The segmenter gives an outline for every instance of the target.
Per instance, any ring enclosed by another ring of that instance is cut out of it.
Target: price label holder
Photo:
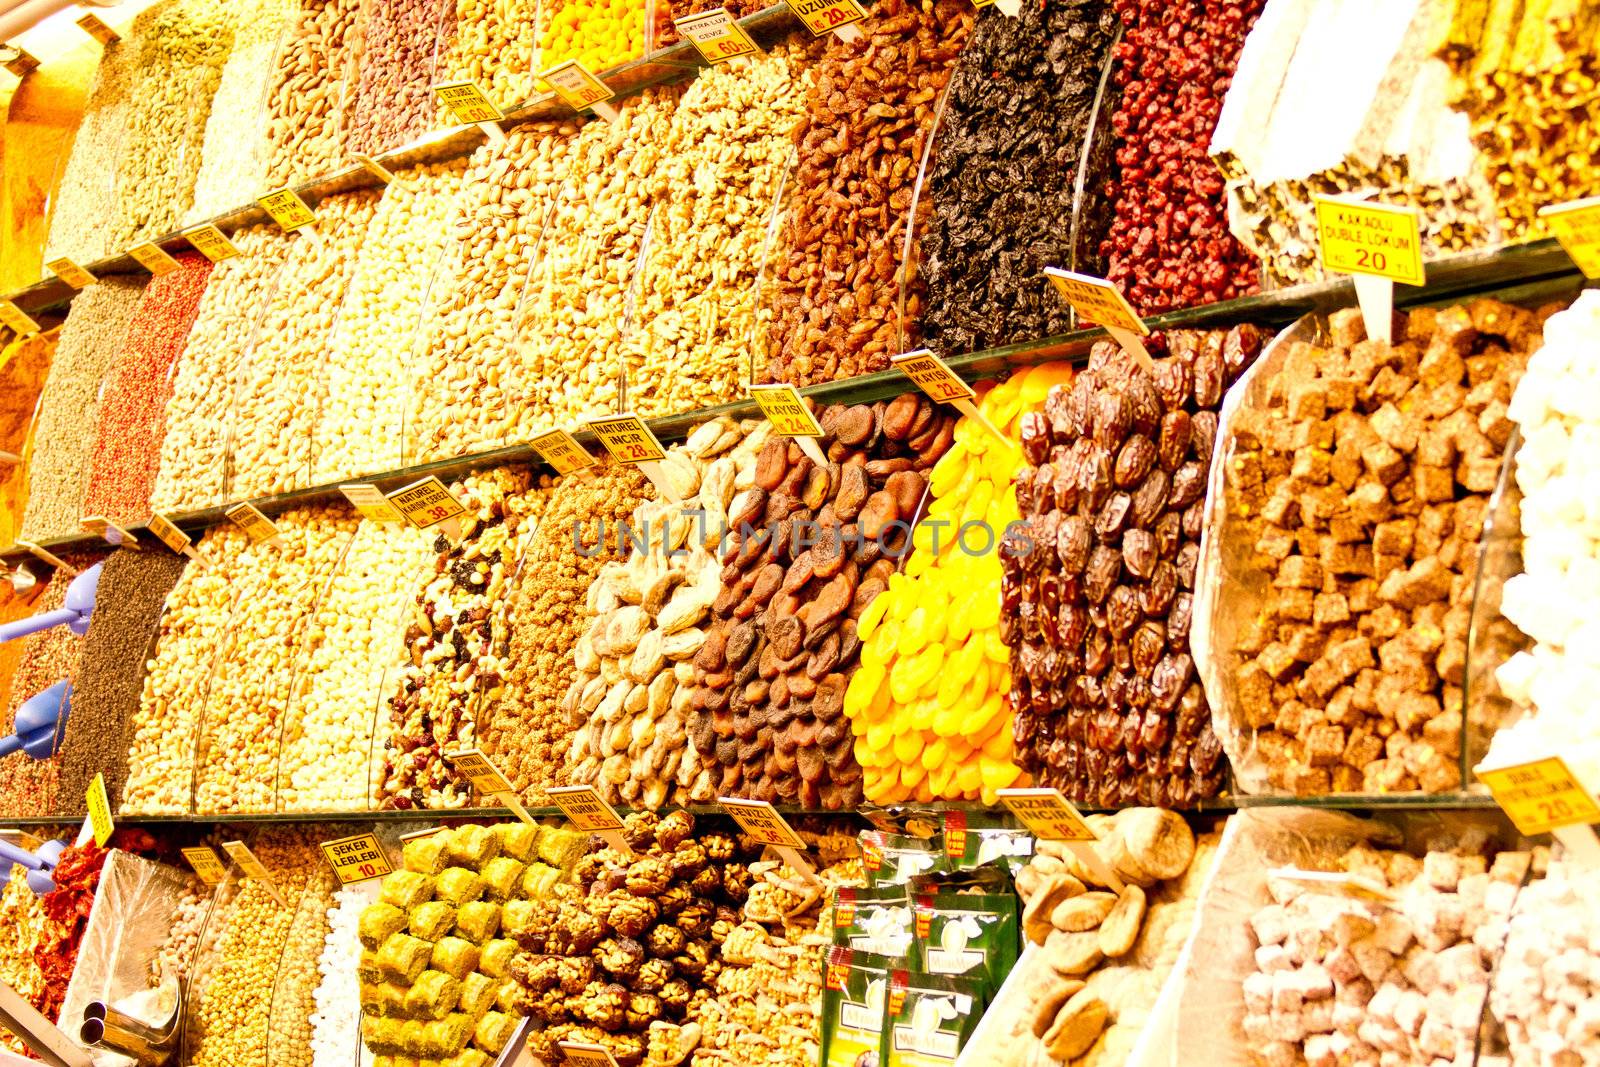
[[[81,525],[85,530],[98,536],[113,546],[124,547],[138,551],[142,547],[133,533],[105,516],[95,516],[82,517]]]
[[[600,1045],[578,1042],[557,1041],[565,1063],[573,1067],[619,1067],[609,1050]]]
[[[750,394],[779,435],[793,438],[808,458],[820,468],[826,469],[829,464],[817,440],[824,435],[822,429],[794,386],[789,384],[752,385]]]
[[[1317,195],[1313,197],[1317,222],[1320,259],[1325,272],[1352,274],[1368,337],[1386,343],[1391,343],[1394,282],[1418,286],[1425,284],[1420,241],[1420,216],[1414,208],[1366,202],[1346,198]]]
[[[228,841],[222,843],[223,850],[239,868],[242,874],[262,884],[281,906],[286,906],[287,900],[277,886],[271,873],[253,852],[241,841]]]
[[[861,33],[855,24],[865,19],[866,11],[857,0],[786,0],[787,5],[795,16],[817,37],[832,32],[848,43],[860,39]]]
[[[278,529],[275,524],[250,503],[239,503],[225,510],[224,516],[247,534],[253,543],[270,542],[281,547],[283,543]]]
[[[760,49],[726,9],[721,7],[676,19],[674,24],[681,36],[693,42],[708,64],[714,65],[737,58],[758,54]]]
[[[1115,871],[1092,846],[1099,836],[1086,822],[1073,804],[1057,790],[1040,788],[999,789],[998,797],[1019,821],[1040,840],[1061,841],[1100,880],[1120,894],[1125,885]]]
[[[892,357],[891,364],[909,377],[924,393],[937,402],[948,403],[983,426],[999,440],[1006,441],[1006,437],[981,411],[974,402],[975,391],[929,350],[921,349]]]
[[[181,848],[180,852],[204,884],[214,887],[226,880],[226,867],[211,848],[203,846]]]
[[[1127,301],[1119,287],[1106,280],[1087,275],[1047,267],[1045,273],[1062,297],[1076,311],[1079,321],[1103,327],[1123,349],[1129,352],[1146,372],[1154,374],[1154,364],[1141,338],[1149,336],[1149,329]]]
[[[81,290],[97,281],[96,276],[69,258],[63,257],[46,263],[46,267],[59,278],[74,289]]]
[[[1591,825],[1600,821],[1600,806],[1575,777],[1561,757],[1553,755],[1539,760],[1494,768],[1475,767],[1476,776],[1491,790],[1495,800],[1521,833],[1529,836],[1551,833],[1583,864],[1592,868],[1600,867],[1600,841]]]
[[[112,44],[120,40],[120,35],[111,27],[96,15],[92,13],[87,13],[76,20],[76,24],[103,46]]]
[[[566,430],[558,427],[535,437],[529,442],[531,446],[548,465],[564,476],[585,472],[596,464],[596,459]]]
[[[1291,867],[1281,867],[1268,870],[1268,877],[1298,882],[1324,892],[1331,892],[1362,901],[1391,905],[1398,900],[1397,895],[1386,887],[1364,877],[1346,872],[1329,872],[1308,870]]]
[[[618,110],[608,102],[615,97],[615,92],[579,62],[573,59],[543,71],[539,75],[565,103],[576,111],[591,109],[598,115],[608,121],[616,121],[620,116]]]
[[[216,225],[205,224],[182,231],[182,235],[194,247],[215,264],[241,255],[240,251]]]
[[[41,61],[25,50],[14,45],[0,46],[0,61],[8,72],[19,78],[23,77],[30,72],[39,67]]]
[[[165,516],[156,513],[152,515],[146,526],[147,530],[173,552],[183,554],[209,570],[210,562],[193,547],[192,539]]]
[[[62,573],[70,577],[79,573],[78,569],[69,564],[46,549],[31,541],[17,540],[16,546],[27,551],[37,559],[56,568]]]
[[[466,749],[444,754],[445,760],[459,773],[468,779],[477,793],[495,797],[528,825],[534,825],[534,821],[520,801],[513,785],[481,751],[476,749]]]
[[[632,850],[621,833],[623,826],[622,819],[592,785],[578,785],[561,787],[550,787],[546,791],[552,801],[561,809],[571,823],[578,829],[599,834],[611,847],[626,855],[633,855]]]
[[[371,156],[360,154],[353,154],[352,158],[364,169],[374,176],[385,185],[391,185],[403,190],[409,190],[411,187],[409,183],[401,179],[381,163]]]
[[[497,146],[505,142],[506,136],[499,124],[505,117],[503,112],[489,100],[485,92],[473,81],[437,83],[431,88],[440,105],[450,112],[458,123],[476,125]]]
[[[86,793],[88,817],[96,844],[102,848],[106,846],[114,831],[114,823],[103,774],[97,772]]]
[[[285,233],[303,232],[306,237],[315,244],[320,244],[320,238],[313,227],[316,221],[315,214],[299,195],[286,186],[258,198],[257,202]]]
[[[1583,274],[1590,279],[1600,278],[1600,195],[1538,209],[1537,215],[1548,223],[1553,234]]]
[[[406,521],[405,517],[375,485],[368,483],[340,484],[339,489],[349,502],[364,518],[380,523],[394,523]]]
[[[424,530],[443,523],[445,535],[453,542],[461,536],[461,519],[467,512],[436,476],[429,476],[388,494],[387,499],[413,526]]]
[[[392,872],[392,867],[375,834],[367,833],[320,843],[320,848],[342,886],[382,877]]]
[[[772,847],[789,867],[811,882],[821,886],[822,881],[802,854],[805,844],[769,802],[730,797],[718,797],[717,803],[745,832],[762,844]]]
[[[146,242],[129,248],[128,254],[155,276],[159,277],[177,270],[179,266],[178,261],[154,242]]]
[[[42,332],[42,328],[38,322],[19,308],[13,301],[4,300],[0,302],[0,322],[9,327],[20,336],[28,336]]]
[[[639,467],[665,499],[675,502],[680,500],[667,483],[658,463],[665,457],[664,448],[642,419],[632,413],[616,416],[590,419],[588,425],[608,451],[618,462]]]

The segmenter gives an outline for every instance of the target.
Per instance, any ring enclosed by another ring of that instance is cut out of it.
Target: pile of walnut
[[[571,782],[595,784],[609,801],[648,808],[710,802],[716,795],[709,751],[699,754],[686,740],[695,673],[692,661],[707,640],[702,624],[721,590],[717,540],[733,498],[755,485],[757,454],[771,436],[770,423],[750,420],[742,424],[725,417],[701,425],[682,446],[672,447],[660,466],[682,503],[658,498],[641,504],[630,517],[632,539],[625,561],[607,563],[587,591],[587,606],[593,617],[574,650],[577,672],[562,704],[574,727],[569,763]]]
[[[911,523],[925,492],[927,470],[951,447],[956,417],[919,394],[904,394],[889,402],[825,408],[819,416],[828,468],[819,470],[790,439],[770,438],[757,457],[753,486],[735,495],[728,509],[729,534],[722,552],[721,590],[711,607],[713,620],[694,664],[697,689],[691,700],[690,739],[701,756],[721,767],[715,793],[835,809],[854,807],[863,799],[862,772],[853,755],[853,736],[842,706],[848,681],[860,661],[856,622],[896,571],[896,554],[907,550]]]
[[[1025,906],[1022,919],[1025,938],[1034,945],[1014,969],[990,1008],[982,1048],[968,1047],[975,1067],[1015,1067],[1042,1062],[1122,1063],[1132,1049],[1193,925],[1199,894],[1221,834],[1205,833],[1198,841],[1183,817],[1162,808],[1127,808],[1111,816],[1089,816],[1100,837],[1093,848],[1125,884],[1119,895],[1060,842],[1039,841],[1038,853],[1016,877],[1016,888]]]
[[[644,1062],[653,1022],[684,1024],[710,997],[724,966],[720,947],[741,921],[739,910],[749,896],[754,876],[748,863],[759,855],[760,845],[722,833],[696,833],[694,816],[679,809],[659,818],[651,812],[627,815],[623,832],[632,854],[601,846],[581,859],[576,868],[577,885],[560,885],[539,901],[532,915],[509,931],[523,950],[512,960],[511,973],[527,990],[519,1006],[545,1028],[530,1035],[530,1048],[548,1063],[560,1062],[559,1041],[603,1044],[621,1067],[637,1067]],[[685,1041],[694,1034],[677,1032]]]
[[[1420,309],[1396,318],[1395,345],[1365,339],[1360,313],[1352,308],[1330,316],[1328,345],[1294,344],[1263,408],[1241,409],[1226,470],[1229,517],[1246,516],[1240,535],[1255,546],[1254,566],[1272,576],[1270,593],[1236,643],[1236,720],[1226,733],[1250,736],[1271,786],[1301,794],[1451,789],[1458,786],[1463,672],[1479,539],[1511,426],[1506,407],[1530,352],[1540,344],[1542,315],[1496,301],[1479,300],[1463,307]]]

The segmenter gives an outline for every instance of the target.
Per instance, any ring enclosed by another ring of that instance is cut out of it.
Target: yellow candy
[[[1011,716],[1007,715],[1002,718],[1000,726],[981,747],[982,754],[997,760],[1009,760],[1013,752],[1013,739],[1011,723]]]
[[[992,692],[979,709],[968,721],[965,733],[969,738],[984,738],[995,728],[996,720],[1006,711],[1006,701],[1001,692]]]
[[[856,761],[864,770],[874,767],[875,758],[873,751],[863,740],[857,739],[853,746],[853,750]]]
[[[869,721],[881,721],[889,714],[892,706],[892,694],[886,678],[884,683],[879,685],[872,699],[865,712],[865,718]]]
[[[925,746],[921,754],[920,759],[923,768],[932,774],[945,765],[948,758],[948,751],[944,741],[936,740]]]
[[[947,762],[929,770],[929,783],[936,797],[945,797],[950,793],[956,769],[953,764]]]
[[[983,788],[987,791],[1008,788],[1020,774],[1020,768],[1009,761],[992,760],[986,757],[980,757],[979,764]]]
[[[981,631],[990,629],[998,626],[1001,611],[1000,590],[996,587],[975,591],[971,607],[971,626],[973,630]]]
[[[948,625],[947,635],[952,642],[965,642],[973,628],[972,612],[975,598],[983,594],[984,590],[978,590],[959,599],[952,609]]]
[[[919,764],[908,760],[903,762],[899,770],[899,780],[902,787],[908,790],[912,788],[925,777],[925,773]]]
[[[893,726],[889,720],[884,719],[872,723],[868,728],[865,735],[865,739],[869,749],[875,752],[882,752],[888,749],[893,740]]]
[[[910,665],[904,678],[913,686],[913,693],[922,689],[928,682],[936,677],[945,661],[945,648],[939,644],[931,644],[909,661]],[[899,670],[901,664],[897,663],[895,670]]]
[[[889,594],[885,593],[875,598],[862,614],[857,625],[857,634],[859,639],[863,641],[870,639],[887,612],[890,602]]]
[[[948,739],[956,737],[960,732],[963,715],[962,711],[958,708],[943,704],[936,713],[930,727],[933,733],[941,739]]]
[[[886,673],[880,662],[867,662],[868,649],[863,648],[861,666],[852,678],[845,694],[844,705],[845,715],[853,717],[860,716],[871,704],[873,698],[885,679]]]
[[[964,527],[969,523],[983,521],[990,503],[994,496],[994,483],[987,479],[981,479],[975,482],[972,491],[963,507],[960,526]],[[984,543],[981,536],[975,538],[971,543],[976,547]],[[1001,531],[993,530],[993,535],[997,540]]]

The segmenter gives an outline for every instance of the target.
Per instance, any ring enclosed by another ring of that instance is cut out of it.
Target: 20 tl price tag
[[[794,438],[808,457],[819,467],[827,468],[827,460],[816,440],[824,435],[821,427],[795,387],[789,384],[753,385],[749,392],[778,434]]]
[[[1368,337],[1388,344],[1391,340],[1394,282],[1419,286],[1425,283],[1420,240],[1420,217],[1414,208],[1314,195],[1321,263],[1326,272],[1352,274]]]
[[[73,288],[80,290],[97,281],[95,275],[68,258],[63,257],[46,263],[47,268],[59,278]]]
[[[214,263],[218,263],[238,256],[242,253],[216,225],[206,224],[182,231],[182,235],[194,247]]]
[[[285,233],[291,233],[313,224],[316,220],[314,213],[298,194],[286,187],[264,195],[257,201]]]
[[[789,866],[808,880],[821,884],[817,875],[801,854],[806,845],[769,802],[730,797],[718,797],[718,804],[748,834],[761,843],[774,848]]]
[[[182,848],[181,853],[199,878],[208,886],[220,885],[226,878],[226,867],[211,848],[202,846]]]
[[[589,426],[612,456],[621,463],[638,466],[666,499],[676,502],[678,498],[669,486],[658,464],[666,456],[663,447],[643,420],[631,413],[615,417],[605,417],[589,420]]]
[[[833,31],[847,41],[859,38],[860,33],[853,25],[864,20],[867,12],[856,0],[785,0],[792,12],[813,34],[819,36]]]
[[[1545,219],[1556,238],[1583,274],[1590,278],[1600,278],[1600,195],[1542,208],[1538,212],[1538,217]]]
[[[1061,841],[1106,884],[1120,893],[1123,889],[1123,883],[1110,866],[1091,846],[1099,837],[1072,804],[1058,790],[1038,788],[1000,789],[997,796],[1019,821],[1041,840]]]
[[[436,476],[430,476],[388,494],[387,498],[412,525],[420,529],[426,529],[438,524],[446,524],[446,533],[452,540],[460,535],[459,518],[468,513]]]
[[[1150,332],[1116,285],[1106,280],[1087,275],[1047,267],[1045,273],[1060,294],[1073,308],[1079,319],[1102,327],[1149,372],[1154,372],[1154,364],[1141,339]]]
[[[617,109],[605,103],[614,97],[614,91],[589,71],[577,60],[569,60],[540,73],[539,77],[546,81],[561,99],[576,111],[593,108],[597,114],[609,121],[615,121],[619,116]]]
[[[253,852],[242,841],[229,841],[222,844],[223,850],[233,861],[244,875],[256,881],[265,887],[282,907],[287,904],[286,900],[277,886],[271,873]]]
[[[1574,777],[1563,760],[1556,755],[1538,761],[1492,769],[1476,768],[1477,777],[1488,786],[1497,802],[1521,833],[1532,836],[1553,831],[1558,828],[1600,822],[1600,808]]]
[[[368,833],[321,843],[319,846],[342,886],[384,876],[392,872],[392,867],[375,835]]]
[[[479,749],[465,749],[444,754],[444,759],[460,774],[467,778],[477,793],[495,797],[512,810],[521,820],[530,825],[535,822],[520,802],[514,786],[492,762]]]
[[[154,242],[147,242],[128,249],[128,254],[154,275],[159,277],[177,270],[179,266],[179,262]]]
[[[546,789],[550,798],[563,812],[574,826],[581,830],[597,833],[618,851],[631,855],[632,851],[620,832],[623,826],[622,819],[593,786],[578,785]]]
[[[713,65],[736,58],[757,54],[761,50],[725,8],[715,8],[707,11],[678,18],[674,23],[681,36],[693,42],[707,62]]]
[[[363,517],[379,523],[393,523],[405,521],[405,517],[385,496],[380,489],[370,483],[340,484],[339,489],[349,502]]]
[[[530,444],[546,463],[563,475],[570,475],[594,465],[597,461],[572,435],[562,428],[556,428],[539,435],[531,440]]]
[[[38,322],[24,312],[13,302],[9,300],[0,301],[0,322],[9,327],[20,336],[29,336],[41,332],[42,328]]]
[[[922,349],[892,357],[891,364],[905,374],[928,396],[937,402],[948,403],[983,426],[1002,441],[1007,440],[973,402],[976,394],[972,388],[960,378],[929,350]]]
[[[97,845],[104,848],[113,834],[114,824],[103,774],[97,773],[86,794],[88,815]]]
[[[279,530],[272,521],[251,504],[241,503],[228,508],[223,515],[246,533],[254,544],[269,541],[281,543]]]

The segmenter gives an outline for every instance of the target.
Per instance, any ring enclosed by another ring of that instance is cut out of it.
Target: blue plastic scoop
[[[21,750],[35,760],[43,760],[55,755],[59,748],[70,709],[71,680],[63,679],[24,702],[15,716],[15,733],[0,739],[0,758]]]
[[[86,633],[96,598],[98,582],[103,564],[96,564],[73,579],[68,588],[63,607],[9,623],[0,625],[0,642],[36,633],[54,626],[66,624],[73,633],[80,636]]]

